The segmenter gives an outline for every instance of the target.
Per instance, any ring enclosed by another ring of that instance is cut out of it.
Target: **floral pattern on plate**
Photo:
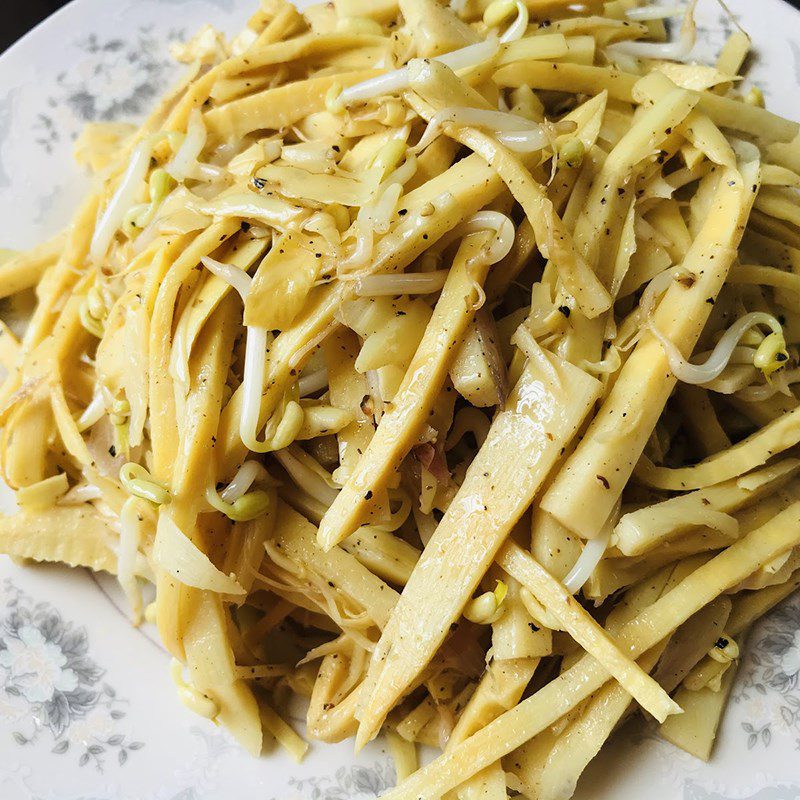
[[[113,687],[102,681],[104,670],[89,656],[89,641],[86,629],[64,620],[59,612],[49,603],[37,602],[6,577],[0,586],[0,600],[4,601],[0,623],[0,718],[13,726],[12,736],[17,745],[24,746],[48,736],[52,741],[52,753],[59,755],[73,754],[79,766],[92,765],[101,772],[109,756],[113,755],[119,765],[125,765],[131,753],[141,749],[144,742],[131,739],[119,730],[120,721],[125,718],[127,702],[119,697]]]
[[[164,44],[184,39],[184,30],[171,29],[162,35],[156,35],[153,25],[140,27],[129,37],[105,37],[92,33],[77,40],[75,46],[85,57],[56,76],[53,92],[46,101],[47,108],[39,113],[35,125],[36,141],[49,155],[63,136],[75,138],[87,122],[111,121],[141,117],[153,106],[165,88],[167,74],[175,67]]]
[[[304,779],[291,779],[288,784],[310,800],[371,800],[378,797],[385,791],[395,786],[396,776],[393,767],[388,763],[376,762],[372,767],[358,766],[340,767],[333,775],[315,776]]]
[[[747,790],[743,793],[729,794],[710,789],[690,780],[684,786],[683,800],[800,800],[800,784],[783,784],[775,786],[769,786],[753,791]]]
[[[394,784],[393,768],[378,743],[356,760],[349,745],[315,745],[303,765],[294,765],[278,752],[256,761],[240,751],[225,732],[190,717],[178,704],[169,681],[158,682],[167,669],[103,600],[96,604],[86,576],[79,572],[55,587],[44,578],[14,570],[14,580],[0,579],[0,799],[5,800],[224,800],[239,796],[293,800],[371,800]],[[66,222],[86,184],[70,160],[72,141],[88,119],[137,121],[182,70],[169,60],[168,43],[210,21],[234,33],[257,5],[257,0],[81,0],[68,6],[62,17],[0,60],[0,219],[5,222],[1,246],[34,244]],[[582,798],[624,800],[800,800],[795,746],[800,738],[800,636],[800,601],[791,601],[773,614],[751,638],[720,746],[708,766],[652,737],[641,737],[621,759],[607,753],[580,787]],[[730,0],[753,36],[757,52],[750,78],[764,90],[776,110],[795,117],[800,67],[798,16],[775,0]],[[713,0],[700,1],[698,57],[708,60],[718,51],[733,23]],[[128,729],[147,730],[147,748]],[[12,565],[2,560],[0,575],[11,573]]]
[[[24,67],[12,70],[13,81],[0,82],[0,188],[26,186],[23,192],[4,191],[0,197],[0,216],[9,214],[14,207],[28,222],[28,229],[37,228],[46,236],[71,216],[77,203],[90,186],[87,177],[72,161],[73,143],[89,121],[135,121],[143,119],[167,89],[186,69],[171,58],[169,48],[173,42],[184,39],[195,25],[191,21],[186,28],[136,20],[100,30],[82,28],[70,29],[57,45],[63,53],[57,70],[39,70],[37,65],[26,65],[33,73],[26,76]],[[2,231],[3,247],[27,247],[34,243],[33,230],[22,232],[12,226]],[[182,16],[173,14],[172,18],[179,24],[186,21]],[[121,22],[127,9],[120,8]],[[15,47],[7,55],[13,59]]]
[[[768,616],[746,645],[747,657],[737,681],[733,695],[734,702],[744,705],[747,719],[741,723],[741,729],[747,737],[747,749],[751,750],[759,746],[769,747],[775,733],[793,737],[796,747],[800,750],[800,695],[797,690],[800,679],[800,598],[795,597],[784,603]]]

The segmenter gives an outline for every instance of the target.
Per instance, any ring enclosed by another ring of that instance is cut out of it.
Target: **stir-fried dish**
[[[299,759],[308,745],[285,719],[292,695],[307,698],[306,738],[333,742],[353,736],[358,749],[383,731],[395,756],[399,783],[391,800],[505,798],[508,790],[541,800],[569,799],[584,768],[620,723],[639,711],[662,738],[708,760],[749,627],[800,584],[800,141],[797,125],[765,110],[762,93],[739,76],[752,43],[737,27],[713,64],[694,63],[694,2],[679,9],[621,0],[577,4],[561,0],[337,0],[300,11],[284,0],[264,0],[241,34],[229,41],[209,27],[174,52],[190,71],[141,127],[92,124],[76,144],[77,160],[94,174],[94,187],[65,231],[29,252],[3,255],[0,284],[5,310],[32,306],[24,332],[0,326],[2,473],[20,508],[0,521],[0,550],[21,560],[52,561],[114,573],[129,602],[133,623],[154,622],[170,655],[178,695],[190,709],[224,726],[254,755],[275,739]],[[442,750],[420,769],[417,743]]]

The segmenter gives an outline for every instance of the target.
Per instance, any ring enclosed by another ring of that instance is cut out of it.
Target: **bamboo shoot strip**
[[[257,129],[279,130],[284,127],[290,126],[310,114],[324,110],[326,93],[337,83],[348,86],[379,74],[377,70],[363,70],[310,78],[243,97],[207,112],[204,117],[209,134],[218,139],[244,136]]]
[[[489,136],[471,128],[465,128],[451,134],[456,139],[482,157],[498,173],[522,207],[533,228],[539,250],[547,258],[557,265],[559,276],[578,305],[588,317],[595,317],[609,308],[611,301],[608,292],[577,251],[567,230],[541,185],[537,183],[521,162]]]
[[[650,551],[664,542],[681,535],[699,526],[722,527],[727,521],[725,517],[783,486],[800,468],[800,462],[796,459],[785,459],[780,462],[748,475],[746,485],[741,485],[739,480],[734,478],[702,490],[683,495],[633,511],[623,516],[615,527],[618,548],[627,556],[637,556]]]
[[[503,87],[518,87],[526,85],[536,89],[576,92],[593,96],[604,90],[608,91],[611,98],[625,102],[633,102],[633,90],[639,76],[619,70],[615,65],[610,67],[540,61],[530,61],[505,65],[495,72],[492,78],[497,85]],[[699,110],[708,115],[717,126],[741,131],[771,142],[791,142],[800,130],[798,123],[784,119],[760,107],[705,91],[700,93]]]
[[[170,518],[165,522],[171,522],[201,550],[207,545],[197,523],[198,515],[198,502],[196,486],[206,481],[215,431],[218,424],[225,380],[231,360],[236,329],[233,319],[237,302],[229,295],[210,317],[213,323],[203,328],[190,363],[191,388],[186,401],[186,411],[197,415],[197,424],[179,432],[177,448],[172,465],[174,471],[173,502],[159,508],[159,515]],[[168,571],[161,569],[157,573],[156,620],[161,638],[167,648],[178,658],[182,656],[184,628],[189,620],[195,591],[189,588]]]
[[[646,332],[621,370],[619,377],[574,453],[569,457],[542,500],[541,506],[569,528],[588,539],[597,536],[631,475],[676,382],[661,343]],[[712,210],[681,267],[681,272],[692,276],[690,287],[674,281],[654,313],[654,325],[684,353],[691,353],[733,261],[758,184],[758,163],[743,166],[742,174],[728,169],[722,174]]]
[[[778,417],[750,436],[723,452],[713,455],[693,466],[674,469],[656,466],[643,457],[636,467],[636,475],[639,480],[651,486],[673,491],[682,491],[700,489],[737,477],[764,464],[773,456],[786,450],[800,442],[800,408],[795,408]]]
[[[600,750],[619,722],[634,710],[631,696],[618,683],[609,682],[593,695],[577,717],[558,735],[537,775],[537,790],[542,800],[560,800],[572,794],[583,771]],[[607,619],[607,631],[616,636],[621,626],[672,588],[690,571],[688,561],[681,563],[681,573],[668,566],[647,583],[628,591]],[[659,660],[670,639],[665,639],[644,654],[637,663],[649,673]],[[521,748],[524,752],[537,741],[538,737]],[[684,718],[682,714],[670,716],[669,721]]]
[[[187,620],[184,641],[188,669],[194,689],[212,701],[217,711],[215,718],[229,730],[243,747],[254,756],[260,755],[262,744],[262,732],[257,701],[247,683],[237,675],[234,657],[228,635],[229,618],[220,596],[212,592],[190,590],[193,602],[189,605],[193,612]]]
[[[610,677],[594,658],[587,655],[540,690],[460,744],[428,764],[396,788],[383,796],[383,800],[434,800],[529,740],[555,722],[604,685]],[[800,503],[795,503],[779,515],[696,570],[673,589],[623,627],[617,639],[621,649],[631,657],[638,658],[677,628],[693,614],[726,590],[734,586],[766,562],[800,544]]]
[[[549,754],[539,777],[538,800],[560,800],[573,794],[580,776],[587,765],[599,752],[617,725],[633,709],[631,696],[618,684],[609,682],[594,695],[580,715],[558,738]],[[650,671],[661,654],[664,645],[660,644],[643,655],[638,662],[643,671]],[[683,714],[670,716],[666,724],[673,720],[684,718]]]
[[[661,721],[671,714],[680,713],[680,709],[656,682],[633,661],[621,652],[614,641],[567,590],[562,583],[552,576],[528,554],[510,540],[499,551],[496,558],[499,565],[526,587],[545,608],[578,643],[613,675],[619,682],[643,707]]]
[[[408,194],[403,201],[406,212],[389,234],[376,244],[373,261],[364,273],[369,274],[401,271],[449,231],[493,200],[503,187],[502,180],[479,158],[470,156]],[[312,298],[290,327],[279,335],[272,344],[262,401],[260,424],[264,424],[275,408],[292,378],[291,371],[302,364],[293,364],[296,354],[301,352],[333,322],[335,313],[344,301],[354,297],[355,288],[352,282],[339,282]],[[225,408],[220,424],[220,475],[229,476],[246,455],[247,449],[240,439],[238,422],[243,394],[240,387]],[[419,214],[428,205],[434,205],[438,213],[426,216]]]
[[[466,328],[475,311],[471,303],[465,301],[473,292],[475,282],[482,284],[490,265],[478,257],[490,234],[478,234],[465,239],[457,254],[431,318],[390,410],[384,414],[372,439],[320,524],[318,538],[321,547],[327,550],[351,534],[363,520],[367,504],[374,494],[385,489],[393,474],[413,446],[447,377],[447,371]]]
[[[362,695],[364,699],[357,741],[359,748],[376,735],[388,711],[408,691],[446,637],[452,623],[456,621],[508,533],[530,503],[564,447],[568,443],[600,394],[600,383],[569,363],[540,351],[528,363],[503,410],[495,419],[487,438],[467,471],[466,478],[421,556],[372,656]],[[519,456],[512,464],[505,456],[508,440],[520,443]],[[431,586],[438,586],[436,602],[431,602]]]
[[[721,687],[713,689],[707,685],[698,690],[690,690],[685,685],[679,689],[677,695],[685,712],[685,717],[668,719],[658,730],[662,737],[698,758],[706,761],[710,758],[720,721],[725,708],[737,669],[737,663],[731,663],[721,678]],[[734,596],[733,609],[725,627],[726,634],[734,638],[745,633],[754,622],[797,589],[800,584],[800,576],[796,573],[786,583],[751,592],[743,592]],[[710,662],[718,667],[722,665]]]
[[[0,518],[0,536],[3,542],[3,552],[11,557],[35,561],[52,561],[117,574],[117,559],[112,540],[109,536],[107,520],[91,506],[52,508],[44,510],[22,511]]]
[[[284,554],[320,575],[353,600],[365,610],[380,628],[385,626],[398,599],[398,593],[373,574],[352,555],[337,546],[325,553],[316,546],[316,531],[312,523],[281,501],[278,507],[278,516],[274,541]]]
[[[662,738],[703,761],[709,761],[718,729],[737,671],[737,664],[732,664],[721,678],[721,685],[716,690],[707,686],[695,691],[690,690],[683,686],[679,688],[676,694],[685,710],[685,714],[678,720],[669,719],[659,727],[658,732]]]

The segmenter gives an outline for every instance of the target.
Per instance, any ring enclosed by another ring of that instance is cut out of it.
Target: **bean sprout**
[[[306,397],[324,389],[328,386],[328,380],[329,380],[327,368],[324,367],[316,371],[301,375],[298,381],[298,390],[300,398]]]
[[[265,468],[259,462],[252,460],[246,460],[237,471],[234,477],[230,482],[220,493],[221,499],[226,502],[231,503],[245,495],[252,485],[258,479],[271,479]]]
[[[101,393],[96,393],[89,404],[80,415],[76,421],[76,425],[79,431],[83,432],[89,429],[101,419],[105,412],[105,405],[103,397]]]
[[[773,330],[775,338],[769,342],[768,352],[762,352],[762,358],[758,360],[761,346],[757,352],[754,365],[768,375],[776,361],[776,355],[784,352],[785,344],[780,324],[774,316],[761,312],[752,312],[737,320],[723,335],[706,361],[698,365],[689,363],[682,355],[674,343],[659,331],[651,321],[648,327],[661,344],[668,358],[671,370],[678,380],[690,384],[702,384],[710,382],[719,376],[728,365],[736,347],[744,334],[756,325],[767,325]],[[771,337],[766,337],[764,341],[768,341]]]
[[[607,48],[610,54],[618,54],[640,58],[681,61],[689,56],[696,42],[696,28],[694,20],[694,11],[697,0],[692,0],[687,7],[682,24],[679,38],[675,41],[663,43],[632,41],[620,42]]]
[[[529,14],[527,6],[520,0],[516,0],[516,7],[517,15],[514,21],[500,37],[500,42],[504,44],[519,40],[526,34],[529,21]]]
[[[170,492],[165,485],[155,480],[146,468],[133,462],[127,462],[120,470],[119,477],[123,485],[130,494],[158,505],[168,503],[171,498]]]
[[[100,266],[107,253],[112,241],[130,208],[133,206],[150,167],[151,158],[155,145],[163,136],[158,135],[145,137],[133,151],[130,161],[117,189],[97,223],[90,246],[90,256],[93,263]]]
[[[542,136],[542,126],[518,115],[500,111],[455,106],[442,109],[432,116],[422,136],[414,148],[416,152],[423,150],[441,133],[443,127],[449,123],[461,126],[469,126],[485,128],[503,134],[525,132],[533,139]]]
[[[498,133],[497,138],[499,142],[514,152],[527,153],[541,150],[551,144],[556,135],[572,132],[575,128],[575,124],[570,121],[563,121],[552,125],[548,123],[538,126],[534,129],[518,132]]]
[[[355,278],[355,290],[357,295],[362,297],[389,296],[408,294],[429,294],[441,290],[445,283],[449,270],[440,270],[432,272],[372,275]]]
[[[738,645],[735,641],[729,634],[723,633],[717,640],[713,648],[708,652],[708,656],[719,663],[727,664],[739,658],[740,652]]]
[[[674,16],[678,16],[684,12],[684,8],[677,6],[667,6],[654,5],[630,9],[625,12],[625,16],[632,21],[648,21],[665,19]]]
[[[370,216],[371,208],[366,205],[359,209],[356,220],[351,227],[349,232],[356,240],[356,244],[349,256],[339,261],[337,268],[340,273],[365,268],[371,261],[374,241],[374,234]]]
[[[579,557],[569,572],[565,577],[563,582],[568,591],[573,594],[577,593],[591,576],[605,553],[610,540],[610,530],[599,537],[587,541]]]
[[[382,95],[398,93],[409,87],[409,70],[406,66],[356,84],[342,90],[334,101],[340,105],[349,105],[356,102],[369,100]],[[445,64],[455,71],[475,66],[493,57],[499,50],[499,41],[491,39],[458,49],[449,53],[438,56],[433,59]]]
[[[246,325],[245,359],[242,389],[242,403],[240,417],[240,437],[247,447],[254,452],[265,452],[274,448],[275,441],[267,440],[260,442],[257,438],[261,409],[261,401],[266,372],[265,356],[269,341],[269,333],[264,327]],[[244,271],[205,256],[201,261],[207,269],[228,283],[240,294],[242,301],[246,302],[253,280]],[[296,409],[292,408],[287,416],[287,424],[296,429],[295,434],[302,423],[302,410],[300,410],[300,419],[298,424]],[[286,433],[287,426],[282,427],[278,424],[281,434]],[[283,442],[282,435],[279,443]]]
[[[770,398],[779,393],[789,396],[793,396],[789,385],[800,381],[800,368],[796,368],[782,373],[770,382],[760,385],[752,385],[739,390],[735,395],[737,398],[746,402],[761,402]]]
[[[607,550],[615,522],[619,514],[620,501],[618,501],[602,528],[598,536],[586,542],[580,555],[571,569],[564,578],[563,583],[565,587],[570,593],[575,594],[581,589],[591,576]]]
[[[209,505],[235,522],[244,522],[252,520],[264,515],[269,508],[272,502],[270,494],[263,490],[254,490],[243,495],[230,502],[224,501],[213,486],[209,486],[206,491],[205,497]]]
[[[505,215],[499,212],[491,211],[482,211],[475,214],[463,222],[439,241],[442,249],[452,242],[469,234],[489,230],[495,230],[495,236],[490,244],[481,257],[486,259],[487,263],[492,264],[498,263],[510,252],[515,236],[515,229],[512,221]]]
[[[73,487],[56,502],[57,505],[65,506],[72,505],[78,505],[98,499],[102,498],[102,492],[98,487],[92,484],[83,483]]]
[[[206,256],[201,259],[201,263],[211,272],[234,288],[240,296],[243,302],[246,302],[251,286],[252,280],[248,274],[239,268],[223,263]]]
[[[178,182],[184,181],[194,170],[206,143],[207,135],[200,108],[193,108],[189,116],[187,133],[179,149],[165,168],[167,173]]]
[[[311,497],[321,501],[327,506],[331,505],[338,495],[338,490],[334,488],[320,475],[294,453],[287,449],[283,449],[274,453],[275,457],[284,468],[298,487]]]
[[[502,612],[502,608],[507,592],[507,585],[502,581],[498,580],[494,591],[487,592],[472,600],[464,607],[463,616],[470,621],[477,624],[490,624],[498,619]]]
[[[170,672],[172,679],[178,690],[179,699],[184,706],[198,715],[208,719],[214,719],[220,711],[219,705],[207,695],[190,686],[183,677],[183,666],[179,660],[172,658]]]

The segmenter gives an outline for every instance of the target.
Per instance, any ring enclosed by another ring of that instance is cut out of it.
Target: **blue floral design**
[[[382,793],[395,785],[396,778],[393,766],[387,762],[377,762],[371,767],[355,765],[341,767],[331,776],[317,776],[304,779],[290,779],[289,785],[301,792],[310,800],[368,800],[379,797]]]
[[[15,96],[18,90],[9,90],[0,100],[0,144],[10,135],[13,118],[13,104]],[[8,187],[11,183],[11,179],[1,157],[0,159],[0,187]]]
[[[4,614],[0,620],[0,716],[17,725],[11,736],[20,747],[31,744],[48,734],[53,742],[52,753],[60,755],[74,752],[79,766],[92,764],[102,772],[106,756],[115,752],[118,764],[125,765],[130,754],[145,746],[139,741],[133,741],[116,729],[125,712],[126,701],[120,699],[112,686],[102,680],[105,671],[89,656],[89,642],[86,629],[65,621],[57,610],[48,603],[35,601],[6,578],[2,584],[2,594],[6,600]]]
[[[735,702],[741,702],[758,695],[777,701],[777,713],[774,720],[764,721],[759,726],[750,721],[742,722],[741,726],[747,737],[747,748],[753,750],[758,744],[768,747],[772,741],[774,724],[778,721],[777,714],[789,733],[794,736],[800,750],[800,695],[797,690],[800,682],[800,599],[794,598],[785,602],[769,615],[748,644],[748,657],[739,677],[734,694]]]
[[[789,40],[788,43],[792,54],[793,62],[793,68],[795,79],[800,84],[800,46],[795,40]]]
[[[800,800],[800,785],[794,784],[784,784],[772,787],[766,787],[754,793],[749,793],[745,796],[736,795],[736,800]],[[713,790],[708,790],[691,780],[684,785],[683,800],[735,800],[728,794],[722,794]]]
[[[75,44],[87,57],[56,76],[54,93],[47,99],[47,108],[38,114],[35,124],[36,142],[50,154],[63,137],[74,138],[86,122],[114,121],[139,117],[146,113],[163,91],[169,75],[174,73],[176,66],[169,56],[164,43],[183,39],[184,31],[177,29],[169,30],[165,36],[156,36],[155,25],[139,26],[130,38],[102,38],[93,32]]]

